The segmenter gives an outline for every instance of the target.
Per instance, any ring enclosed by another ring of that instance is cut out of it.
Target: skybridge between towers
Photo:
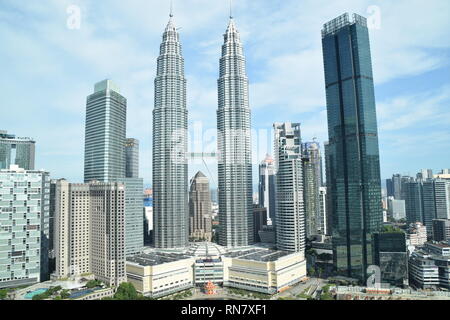
[[[196,153],[195,152],[189,153],[188,151],[187,155],[187,159],[189,160],[200,159],[216,159],[217,157],[217,153],[215,152],[208,153],[204,152]]]

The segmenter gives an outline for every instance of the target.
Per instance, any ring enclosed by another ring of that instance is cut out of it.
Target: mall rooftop
[[[127,262],[135,263],[141,266],[153,266],[168,263],[174,262],[191,258],[190,256],[183,254],[152,251],[152,252],[140,254],[127,258]]]
[[[235,251],[224,255],[226,256],[237,259],[254,261],[263,262],[272,262],[291,254],[290,252],[282,251],[278,251],[270,249],[262,248],[250,248],[246,250]]]

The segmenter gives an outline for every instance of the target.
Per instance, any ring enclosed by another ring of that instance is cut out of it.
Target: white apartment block
[[[11,165],[9,169],[0,170],[0,288],[13,287],[32,284],[38,282],[44,281],[48,274],[48,251],[50,182],[49,173],[44,171],[30,170],[25,170],[15,165]]]
[[[410,228],[408,232],[408,245],[415,246],[420,246],[424,245],[427,241],[427,227],[422,224],[422,223],[418,222],[417,223],[411,224]]]
[[[88,184],[72,184],[64,180],[56,181],[55,195],[55,231],[54,244],[56,260],[56,267],[55,278],[74,277],[91,273],[98,279],[112,286],[116,286],[125,280],[125,188],[123,184],[115,183],[92,182]]]
[[[90,258],[90,245],[91,241],[90,230],[90,191],[89,184],[72,184],[63,179],[56,182],[55,195],[55,231],[54,244],[56,260],[56,278],[62,278],[91,273]]]
[[[126,281],[125,266],[125,185],[115,182],[106,183],[100,182],[94,182],[90,184],[91,206],[91,268],[96,278],[112,286],[117,286],[122,282]]]
[[[274,147],[275,145],[276,191],[276,214],[275,218],[276,236],[276,243],[279,250],[291,252],[300,252],[304,253],[305,247],[305,215],[303,185],[303,171],[301,151],[301,143],[300,124],[287,122],[286,123],[274,123],[275,136]]]

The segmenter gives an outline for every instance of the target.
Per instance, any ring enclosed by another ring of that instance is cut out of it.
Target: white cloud
[[[151,133],[151,111],[153,107],[153,81],[161,36],[168,19],[169,2],[161,0],[106,1],[66,0],[24,1],[1,0],[5,9],[13,9],[0,11],[0,40],[8,45],[2,47],[0,59],[7,62],[8,78],[3,72],[0,76],[9,104],[13,103],[22,113],[52,110],[54,121],[72,124],[78,121],[82,132],[86,96],[91,93],[94,83],[108,77],[117,81],[128,101],[128,135],[141,140],[141,171],[146,181],[150,181]],[[306,139],[316,135],[321,141],[326,139],[325,95],[320,31],[323,23],[347,11],[366,15],[369,5],[378,5],[381,10],[381,29],[370,31],[375,80],[377,84],[384,84],[424,73],[447,65],[448,39],[450,3],[446,0],[425,2],[418,0],[381,1],[377,0],[349,0],[341,1],[315,0],[257,1],[243,0],[236,3],[234,13],[244,44],[250,79],[250,98],[255,128],[270,127],[272,119],[264,118],[265,113],[274,108],[279,111],[280,120],[302,122]],[[227,23],[228,1],[190,0],[175,2],[175,23],[179,26],[186,62],[186,71],[188,82],[188,105],[191,122],[201,120],[206,128],[215,128],[217,103],[217,83],[220,49]],[[378,103],[381,131],[390,131],[406,129],[421,123],[420,118],[432,123],[448,124],[448,112],[442,107],[448,105],[448,95],[416,92],[396,98],[390,97]],[[61,139],[48,140],[44,137],[55,132],[50,126],[43,127],[38,123],[30,123],[27,130],[38,133],[42,142],[40,152],[48,155],[68,147]],[[66,29],[66,7],[71,4],[79,5],[82,10],[81,30]],[[83,151],[79,143],[73,145],[81,162]],[[10,119],[20,119],[18,111],[10,110]],[[62,168],[45,156],[52,164],[56,172],[62,172]],[[26,97],[19,94],[22,90],[30,91]]]
[[[411,129],[432,128],[440,125],[445,126],[450,125],[450,115],[448,110],[448,106],[450,102],[450,86],[446,85],[444,87],[425,92],[413,93],[392,98],[382,102],[378,103],[379,129],[382,131],[398,131],[404,129]]]

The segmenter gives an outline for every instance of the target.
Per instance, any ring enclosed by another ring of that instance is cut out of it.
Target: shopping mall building
[[[133,283],[139,293],[152,297],[160,297],[198,286],[203,286],[210,281],[217,285],[242,289],[269,294],[274,294],[301,281],[306,278],[306,261],[303,253],[293,253],[275,250],[260,245],[233,249],[228,249],[213,243],[203,242],[201,243],[194,243],[187,249],[174,249],[170,250],[152,249],[146,249],[143,253],[127,258],[126,270],[127,276],[127,281]]]

